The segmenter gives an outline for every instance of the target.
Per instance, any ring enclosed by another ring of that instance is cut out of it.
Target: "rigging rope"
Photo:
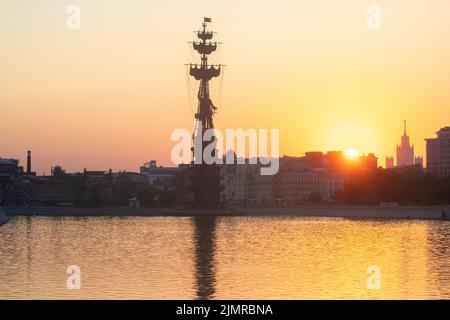
[[[189,69],[189,65],[186,65],[186,76],[187,84],[186,82],[187,88],[188,101],[189,105],[190,113],[192,113],[194,115],[196,111],[194,111],[194,105],[192,88],[190,78]]]

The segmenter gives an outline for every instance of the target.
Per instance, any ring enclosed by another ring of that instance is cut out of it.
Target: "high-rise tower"
[[[398,167],[405,166],[410,166],[414,164],[414,145],[410,145],[410,140],[406,130],[406,119],[404,122],[404,130],[403,134],[401,138],[401,144],[397,146],[396,152],[397,154],[397,165]]]

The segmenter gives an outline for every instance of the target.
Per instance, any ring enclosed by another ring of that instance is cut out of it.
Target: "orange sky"
[[[384,166],[384,155],[393,155],[402,130],[403,118],[408,120],[409,132],[419,154],[425,154],[425,139],[450,121],[450,92],[447,88],[450,79],[450,2],[446,0],[382,0],[368,1],[290,0],[268,1],[205,0],[199,1],[165,0],[152,1],[86,0],[54,1],[3,0],[0,4],[0,111],[2,122],[0,129],[0,157],[17,157],[24,163],[27,149],[32,149],[34,170],[49,173],[51,165],[60,165],[69,171],[88,169],[105,169],[136,171],[143,162],[154,159],[163,164],[170,164],[170,133],[177,128],[193,128],[193,112],[190,104],[184,63],[195,60],[196,56],[186,43],[195,39],[192,30],[198,29],[204,15],[213,18],[212,26],[223,45],[213,61],[227,64],[223,79],[212,84],[214,102],[219,108],[215,124],[220,128],[280,128],[281,154],[298,155],[310,150],[355,149],[361,152],[375,152]],[[78,4],[81,9],[81,31],[70,31],[66,28],[67,4]],[[368,4],[378,4],[382,11],[382,30],[370,31],[366,25]],[[191,94],[196,91],[196,83],[191,80]]]

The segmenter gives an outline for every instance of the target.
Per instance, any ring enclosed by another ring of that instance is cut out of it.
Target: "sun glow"
[[[345,156],[348,158],[355,159],[357,158],[359,154],[358,153],[355,149],[349,149],[345,151]]]

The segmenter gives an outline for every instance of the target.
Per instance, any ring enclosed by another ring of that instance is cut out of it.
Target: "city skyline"
[[[378,162],[377,167],[387,169],[398,167],[405,167],[419,165],[423,168],[425,168],[424,157],[423,155],[418,155],[414,153],[414,143],[410,144],[409,137],[406,128],[406,120],[404,120],[403,134],[401,137],[401,143],[396,146],[397,153],[396,156],[387,156],[383,159],[372,152],[365,153],[361,153],[354,149],[338,150],[310,150],[294,156],[286,154],[277,156],[277,158],[281,159],[285,157],[294,157],[303,158],[308,156],[308,154],[315,154],[320,153],[325,155],[328,153],[342,153],[343,157],[347,159],[350,163],[357,159],[361,159],[367,156],[374,156]],[[52,175],[54,167],[65,168],[62,164],[51,164],[50,169],[48,174],[46,171],[40,172],[32,171],[31,163],[31,150],[27,150],[26,162],[21,160],[20,158],[0,157],[0,159],[18,161],[18,165],[22,168],[23,172],[32,173],[45,176],[46,175]],[[175,168],[181,164],[175,163],[172,160],[168,165],[163,163],[161,167],[171,167]],[[103,168],[94,168],[94,171],[113,171],[113,168],[107,166]],[[118,172],[138,172],[137,168],[133,168],[132,170],[122,169],[114,169]],[[93,169],[81,165],[81,169],[71,171],[75,173]],[[152,158],[149,162],[142,162],[139,168],[148,163],[160,161]],[[444,127],[435,132],[438,134],[444,130],[447,130],[448,127]],[[251,141],[245,141],[246,149],[250,148],[248,144]],[[244,158],[249,159],[248,155],[244,156],[246,157],[238,156],[238,158]],[[232,152],[237,155],[235,150],[230,149],[228,152]],[[405,160],[401,157],[407,157],[408,159],[405,163]],[[431,138],[426,138],[425,141],[433,140]]]
[[[218,40],[226,43],[219,53],[220,60],[227,65],[223,82],[217,80],[213,89],[220,111],[216,118],[217,128],[280,128],[280,154],[298,156],[307,151],[356,150],[360,153],[374,153],[381,159],[394,153],[403,120],[408,119],[411,138],[419,155],[425,155],[425,140],[447,124],[449,97],[443,88],[449,79],[450,60],[440,57],[449,56],[447,20],[419,1],[377,2],[383,11],[383,23],[380,31],[367,30],[367,3],[355,4],[345,1],[338,4],[304,1],[298,3],[289,1],[278,5],[258,1],[258,14],[253,10],[255,2],[220,1],[205,6],[205,1],[189,4],[176,1],[170,4],[137,2],[124,7],[117,2],[99,2],[78,1],[82,17],[81,29],[77,31],[66,30],[66,3],[56,4],[44,0],[38,7],[22,1],[1,3],[0,24],[6,48],[0,55],[1,70],[0,83],[4,89],[0,97],[2,112],[8,120],[1,128],[0,154],[4,157],[19,158],[24,165],[27,150],[33,150],[35,171],[49,173],[51,165],[61,165],[69,171],[79,171],[85,168],[135,171],[144,162],[154,158],[164,165],[170,165],[170,133],[177,128],[192,129],[192,110],[186,90],[186,71],[183,65],[193,57],[187,42],[192,39],[193,26],[197,26],[200,12],[212,17]],[[450,4],[440,1],[443,13]],[[419,13],[421,26],[416,27]]]
[[[0,294],[0,300],[148,300],[152,313],[203,318],[270,316],[283,319],[300,310],[297,303],[307,300],[450,300],[450,91],[446,90],[450,79],[450,0],[395,0],[245,0],[121,0],[1,0],[0,5],[0,115]]]

